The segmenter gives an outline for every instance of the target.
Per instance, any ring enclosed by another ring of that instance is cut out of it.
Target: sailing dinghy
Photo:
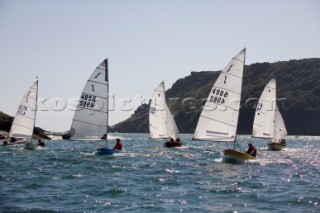
[[[232,59],[220,74],[213,86],[209,94],[198,121],[196,129],[193,138],[195,140],[203,140],[217,142],[231,142],[235,141],[238,121],[239,107],[240,107],[239,103],[241,95],[243,70],[245,53],[245,49],[244,49]]]
[[[258,103],[256,109],[252,133],[252,137],[258,138],[271,139],[271,143],[268,143],[268,150],[281,150],[286,147],[285,137],[287,134],[286,126],[279,110],[276,101],[276,79],[271,79],[264,89],[261,95]]]
[[[155,89],[153,95],[150,106],[149,115],[149,121],[150,139],[166,139],[170,138],[170,140],[164,144],[167,147],[177,147],[182,146],[181,141],[174,141],[176,138],[179,132],[175,122],[173,116],[170,111],[166,102],[165,89],[164,82],[161,82]]]
[[[6,146],[20,144],[32,141],[32,137],[36,119],[37,106],[38,90],[38,80],[36,80],[28,89],[21,101],[11,127],[9,135],[10,139],[7,141],[3,141],[3,145]]]
[[[105,135],[106,146],[98,149],[96,153],[99,154],[106,154],[110,155],[116,152],[118,150],[109,149],[107,146],[107,137],[108,133],[107,129],[108,123],[108,96],[109,90],[108,67],[108,59],[105,59],[94,71],[88,80],[81,94],[80,99],[75,112],[70,131],[70,140],[83,141],[101,141],[104,135]]]
[[[245,61],[245,57],[246,49],[244,49],[233,58],[222,72],[217,80],[218,84],[216,89],[220,89],[220,94],[212,92],[211,96],[213,100],[221,94],[221,90],[228,91],[228,95],[225,101],[227,104],[221,106],[225,106],[225,110],[221,111],[224,113],[219,116],[226,116],[226,117],[223,121],[226,128],[229,129],[229,135],[233,142],[233,149],[227,149],[223,151],[225,156],[224,159],[225,162],[237,163],[241,163],[247,160],[255,159],[255,157],[243,151],[242,150],[239,143],[237,143],[237,132],[239,116],[240,109],[240,105],[242,89],[243,77],[243,73]]]
[[[234,56],[220,74],[213,86],[209,94],[200,116],[193,138],[195,140],[203,140],[215,142],[234,142],[234,147],[231,149],[224,150],[225,158],[239,159],[240,161],[255,158],[243,152],[236,151],[236,137],[238,122],[242,85],[243,73],[246,49],[244,49]]]

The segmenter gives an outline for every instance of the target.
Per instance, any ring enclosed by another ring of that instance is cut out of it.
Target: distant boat
[[[38,80],[36,80],[28,89],[21,101],[11,127],[9,135],[10,139],[7,141],[3,141],[3,145],[6,146],[20,144],[32,141],[32,137],[36,119],[37,106],[38,94]]]
[[[179,132],[175,122],[174,118],[169,109],[166,102],[165,89],[164,82],[161,82],[155,89],[153,95],[150,106],[149,115],[149,122],[150,138],[155,139],[166,139],[171,138],[176,139],[177,136]],[[181,146],[181,143],[175,143],[175,142],[170,145]]]
[[[262,93],[256,108],[255,116],[254,120],[252,136],[256,138],[260,138],[271,139],[271,143],[268,143],[268,150],[280,150],[286,147],[285,137],[287,134],[286,126],[279,110],[276,101],[276,79],[271,79],[269,83],[265,87]]]
[[[101,141],[103,136],[106,135],[107,136],[108,116],[108,96],[109,90],[108,67],[108,59],[105,59],[94,71],[88,80],[81,94],[80,99],[75,112],[70,131],[70,140],[85,141]],[[105,149],[108,150],[108,154],[113,154],[116,150],[109,149],[108,147],[103,147],[96,151],[100,154],[104,154],[99,152],[100,149],[103,150]],[[107,137],[105,139],[107,142]]]

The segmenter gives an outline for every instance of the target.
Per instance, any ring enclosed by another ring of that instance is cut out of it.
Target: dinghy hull
[[[279,151],[285,148],[286,148],[286,144],[276,143],[269,143],[268,146],[268,150],[272,150]]]
[[[10,146],[19,144],[23,144],[28,140],[26,139],[20,139],[22,140],[18,140],[14,142],[7,141],[3,141],[3,144],[1,145],[6,146]]]
[[[225,160],[230,161],[234,161],[236,163],[242,163],[247,160],[251,160],[256,158],[246,153],[239,152],[231,149],[228,149],[223,151],[225,156]]]
[[[96,151],[96,155],[114,155],[112,154],[117,153],[120,151],[113,149],[112,149],[105,147],[101,147],[103,148],[98,148]]]
[[[181,147],[182,145],[182,143],[178,142],[167,142],[163,145],[168,148]]]

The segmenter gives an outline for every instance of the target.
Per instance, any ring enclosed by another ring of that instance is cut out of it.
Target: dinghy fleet
[[[222,71],[211,89],[201,113],[193,136],[193,140],[202,140],[216,142],[233,142],[233,146],[223,151],[226,160],[234,160],[242,162],[248,160],[255,159],[255,157],[243,151],[237,141],[237,134],[243,79],[243,73],[245,62],[246,49],[243,49],[235,56],[230,61]],[[107,155],[111,155],[119,151],[108,147],[107,143],[108,133],[108,128],[109,106],[108,99],[109,89],[108,66],[108,59],[104,59],[96,68],[87,81],[80,97],[77,108],[75,112],[70,130],[70,140],[83,141],[100,141],[105,140],[105,145],[96,150],[96,154]],[[252,133],[252,138],[261,138],[269,140],[268,149],[273,150],[280,150],[286,147],[285,138],[287,134],[285,124],[277,105],[276,100],[276,81],[273,77],[265,87],[261,95],[256,108]],[[182,146],[179,136],[179,132],[173,116],[166,102],[165,85],[163,80],[154,90],[150,105],[149,114],[149,123],[150,139],[155,139],[160,141],[167,140],[163,145],[169,148]],[[38,144],[32,140],[33,131],[36,119],[38,91],[38,78],[28,89],[21,101],[14,119],[9,135],[10,139],[3,142],[3,146],[7,146],[25,143],[27,149],[35,149]]]

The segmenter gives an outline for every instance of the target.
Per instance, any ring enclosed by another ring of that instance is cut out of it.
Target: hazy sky
[[[39,98],[48,99],[45,103],[40,105],[36,125],[48,130],[57,131],[69,130],[74,112],[67,109],[61,110],[54,105],[56,99],[68,106],[68,100],[79,97],[87,80],[97,65],[108,56],[109,63],[110,92],[115,95],[115,111],[110,112],[110,124],[114,124],[130,116],[143,99],[147,100],[151,98],[154,89],[163,79],[168,89],[178,79],[189,75],[191,71],[214,70],[221,70],[235,54],[245,47],[247,48],[246,64],[261,62],[271,62],[295,59],[320,58],[320,0],[270,0],[266,1],[252,0],[132,0],[56,0],[52,1],[40,0],[0,0],[0,96],[1,100],[0,111],[14,116],[23,94],[39,75]],[[125,106],[126,100],[134,100]]]

